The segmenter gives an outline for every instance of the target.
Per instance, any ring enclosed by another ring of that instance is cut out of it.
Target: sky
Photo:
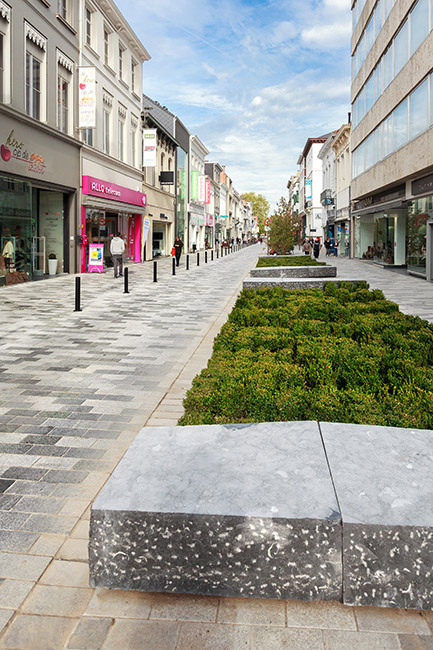
[[[241,193],[251,191],[264,194],[274,208],[280,196],[288,197],[287,180],[297,170],[297,160],[308,137],[316,137],[338,128],[347,121],[347,114],[350,110],[350,43],[351,29],[350,0],[116,0],[117,5],[151,56],[143,65],[143,92],[159,102],[180,118],[192,135],[197,135],[209,151],[208,160],[225,166],[236,190]]]

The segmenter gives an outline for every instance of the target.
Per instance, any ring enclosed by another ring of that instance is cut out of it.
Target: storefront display
[[[433,219],[433,195],[425,198],[414,200],[409,207],[408,211],[407,234],[407,267],[410,272],[426,276],[427,272],[427,237],[428,225]]]

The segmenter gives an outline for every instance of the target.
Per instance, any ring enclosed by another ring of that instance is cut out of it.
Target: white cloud
[[[347,41],[351,33],[351,23],[346,21],[342,23],[334,23],[317,26],[303,30],[301,34],[301,37],[305,45],[323,50],[335,50],[335,42]]]

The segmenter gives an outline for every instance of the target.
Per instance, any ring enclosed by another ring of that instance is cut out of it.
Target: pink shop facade
[[[102,252],[104,269],[112,266],[110,251],[110,243],[113,236],[119,231],[126,244],[125,256],[127,261],[138,262],[143,261],[143,252],[147,230],[143,225],[146,212],[146,194],[93,176],[82,175],[82,194],[80,224],[79,228],[80,266],[82,273],[89,270],[89,250],[96,244],[103,247]]]

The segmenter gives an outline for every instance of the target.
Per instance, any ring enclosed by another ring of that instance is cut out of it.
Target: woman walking
[[[183,244],[183,243],[179,236],[176,236],[175,242],[174,243],[176,266],[179,267],[179,265]]]

